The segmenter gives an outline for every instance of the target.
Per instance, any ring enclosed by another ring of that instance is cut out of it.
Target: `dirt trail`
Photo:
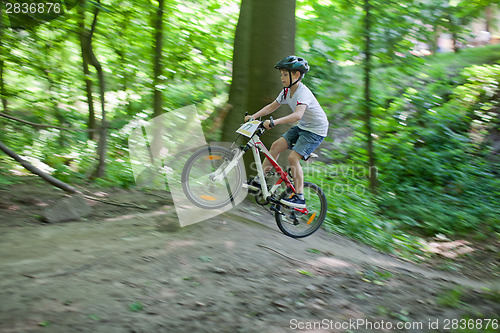
[[[311,237],[298,240],[288,239],[289,242],[284,241],[285,249],[293,248],[294,252],[297,251],[301,256],[302,260],[308,260],[308,263],[316,267],[325,269],[326,268],[345,267],[355,265],[370,265],[396,273],[402,273],[427,279],[445,280],[473,288],[491,288],[494,283],[493,281],[480,281],[440,271],[428,269],[418,265],[403,261],[399,259],[377,251],[370,247],[348,239],[344,237],[323,231]],[[235,220],[245,221],[247,223],[257,222],[270,228],[278,230],[274,222],[274,215],[262,213],[263,209],[258,206],[247,201],[245,205],[241,205],[225,215],[231,216]],[[326,255],[315,258],[311,261],[311,257],[307,249],[313,248]],[[252,212],[259,212],[258,214]]]
[[[48,200],[29,188],[16,193],[1,191],[0,224],[0,332],[291,332],[295,328],[309,329],[316,322],[316,332],[372,332],[367,325],[345,330],[340,325],[357,319],[378,323],[382,321],[395,326],[399,323],[414,324],[407,332],[427,332],[431,320],[440,320],[439,331],[443,331],[445,320],[470,315],[489,318],[500,312],[499,303],[485,297],[478,288],[488,286],[494,281],[477,281],[424,268],[381,253],[352,241],[321,231],[300,241],[284,236],[275,225],[273,215],[247,202],[227,213],[211,220],[179,229],[170,202],[134,192],[134,202],[150,203],[155,208],[147,212],[115,207],[99,203],[94,206],[96,213],[87,219],[63,224],[42,224],[34,214]],[[458,285],[469,286],[459,307],[440,301],[449,289],[456,289]],[[130,192],[120,192],[114,197],[131,200]]]

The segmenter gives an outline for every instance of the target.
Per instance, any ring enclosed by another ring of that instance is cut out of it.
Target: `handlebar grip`
[[[248,117],[248,111],[245,112],[245,117],[244,117],[245,119],[247,115]],[[254,119],[251,118],[249,119],[244,122],[248,122]]]

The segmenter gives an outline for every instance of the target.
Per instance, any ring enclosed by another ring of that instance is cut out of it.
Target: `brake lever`
[[[271,129],[275,127],[275,125],[274,120],[272,116],[270,116],[270,127]]]
[[[245,123],[248,122],[255,120],[256,119],[250,118],[249,119],[245,121]],[[247,115],[248,117],[248,111],[246,111],[245,114],[245,119]]]

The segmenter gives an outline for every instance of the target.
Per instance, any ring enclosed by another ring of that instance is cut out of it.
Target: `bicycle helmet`
[[[289,71],[290,77],[290,85],[287,87],[289,88],[301,80],[304,76],[309,70],[310,68],[307,61],[303,58],[291,55],[293,56],[288,56],[283,59],[276,64],[275,68],[280,70],[285,69]],[[292,71],[298,71],[302,74],[299,79],[292,83],[291,74]]]
[[[291,71],[298,71],[302,73],[300,74],[304,74],[308,72],[310,68],[307,61],[303,58],[295,56],[287,56],[276,64],[275,67],[277,69],[287,69]]]

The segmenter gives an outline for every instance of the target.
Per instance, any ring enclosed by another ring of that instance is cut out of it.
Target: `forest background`
[[[320,184],[328,195],[329,210],[325,227],[386,251],[406,256],[422,255],[420,237],[438,235],[471,237],[476,240],[497,239],[500,231],[499,105],[500,89],[500,44],[492,44],[499,36],[498,5],[486,0],[448,0],[360,1],[355,0],[197,1],[116,1],[75,1],[64,16],[45,22],[35,15],[20,23],[8,16],[2,6],[0,26],[0,93],[2,104],[0,141],[37,167],[70,184],[92,183],[98,186],[134,187],[135,183],[128,153],[128,137],[136,125],[164,112],[193,104],[198,107],[208,141],[234,139],[232,128],[242,121],[244,111],[254,112],[279,93],[279,79],[271,65],[292,52],[305,57],[313,68],[303,81],[315,93],[330,119],[330,135],[319,149],[320,162],[305,165],[306,179]],[[7,156],[0,155],[0,185],[16,183],[27,171]],[[488,39],[474,37],[470,28],[474,22],[483,24]],[[453,52],[445,53],[441,41],[446,33]],[[256,98],[263,89],[272,90],[261,99]],[[235,100],[256,101],[238,105]],[[274,48],[265,45],[278,40]],[[263,76],[274,83],[259,81]]]

